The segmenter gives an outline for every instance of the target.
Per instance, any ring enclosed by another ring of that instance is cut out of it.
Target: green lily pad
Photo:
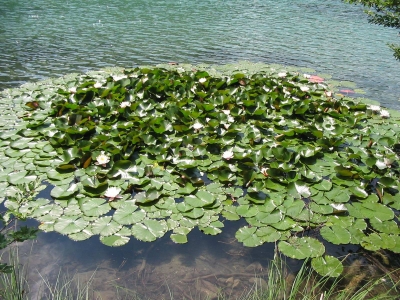
[[[333,277],[337,277],[341,275],[343,271],[343,266],[341,262],[336,258],[332,256],[326,255],[325,256],[313,258],[311,261],[311,264],[314,270],[322,276]]]
[[[156,240],[158,238],[162,237],[165,233],[167,231],[168,227],[165,221],[161,220],[162,221],[152,220],[145,220],[141,223],[135,224],[132,227],[132,235],[136,237],[137,239],[142,241],[149,242]]]
[[[299,259],[303,259],[311,257],[319,257],[323,255],[325,251],[325,248],[323,244],[317,240],[313,238],[307,237],[297,238],[299,237],[293,237],[285,241],[280,241],[278,245],[278,249],[285,255],[289,257]]]

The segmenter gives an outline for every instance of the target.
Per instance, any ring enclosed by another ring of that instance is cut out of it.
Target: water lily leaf
[[[133,206],[128,206],[122,205],[121,207],[117,209],[113,216],[113,219],[117,222],[122,225],[130,225],[135,224],[140,222],[145,218],[146,214],[144,211],[138,210],[140,211],[135,211],[137,207]]]
[[[381,237],[377,234],[375,233],[373,233],[368,236],[365,236],[361,242],[361,246],[370,251],[375,251],[379,250],[383,248],[383,241]]]
[[[256,216],[259,212],[258,206],[250,205],[241,205],[236,208],[236,213],[240,216],[248,218]]]
[[[60,170],[60,172],[56,171],[58,170],[52,169],[47,172],[47,178],[49,179],[58,181],[59,179],[60,181],[63,180],[67,179],[71,182],[73,179],[73,175],[75,175],[71,172],[62,172],[62,174]]]
[[[215,200],[215,196],[207,191],[200,190],[196,192],[197,193],[193,196],[191,196],[185,197],[185,202],[191,206],[194,207],[204,207],[212,204]]]
[[[95,217],[104,215],[110,211],[111,209],[110,205],[108,203],[105,199],[101,198],[84,198],[79,200],[80,205],[80,209],[81,209],[85,216],[93,216]]]
[[[332,256],[326,255],[325,256],[313,258],[311,261],[311,264],[314,270],[322,276],[333,277],[337,277],[341,275],[343,271],[343,266],[341,262],[336,258]]]
[[[197,219],[203,216],[204,214],[204,209],[202,208],[194,208],[191,210],[186,212],[182,212],[182,215],[189,218],[193,219]]]
[[[371,219],[376,218],[382,221],[392,220],[394,217],[394,211],[389,208],[379,203],[363,203],[361,207],[366,208],[362,212],[367,218]]]
[[[280,239],[282,235],[279,231],[272,227],[268,226],[265,227],[257,228],[256,235],[263,238],[261,239],[265,242],[275,242],[279,240]]]
[[[102,217],[93,222],[91,226],[91,231],[95,234],[99,234],[103,236],[109,236],[118,232],[122,227],[121,225],[114,221],[113,221],[111,216],[105,216],[107,217]]]
[[[195,186],[194,188],[193,186],[189,181],[184,187],[180,187],[176,192],[179,194],[184,195],[188,195],[192,193],[192,192],[196,190]]]
[[[301,197],[306,197],[306,198],[311,196],[311,192],[309,187],[304,183],[300,181],[296,181],[298,182],[293,182],[289,183],[288,188],[288,193],[293,196],[303,198]]]
[[[56,221],[54,225],[54,230],[62,234],[66,235],[76,233],[81,231],[87,227],[88,223],[88,222],[78,216],[60,216]]]
[[[345,189],[339,188],[333,188],[333,189],[329,191],[324,193],[324,196],[329,200],[338,203],[345,203],[349,201],[350,200],[350,196],[346,191]]]
[[[33,146],[30,142],[34,139],[30,138],[21,138],[19,139],[14,141],[9,144],[10,147],[14,149],[20,150],[28,148],[32,148],[30,147]]]
[[[179,244],[183,244],[188,242],[187,235],[179,234],[171,234],[170,238],[171,238],[172,241]]]
[[[124,245],[129,242],[130,238],[126,236],[121,236],[117,234],[113,234],[115,235],[104,236],[100,236],[100,241],[107,246],[115,247]]]
[[[344,228],[340,226],[335,225],[331,227],[324,227],[320,229],[320,233],[323,238],[328,241],[332,243],[337,245],[342,244],[347,244],[350,242],[351,238],[351,234]]]
[[[371,224],[374,229],[383,233],[392,234],[399,234],[400,232],[399,226],[395,221],[391,220],[387,221],[383,221],[379,219],[376,217],[374,217],[369,220]]]
[[[222,212],[222,216],[226,218],[225,219],[232,221],[239,220],[240,218],[240,217],[236,212],[236,207],[232,206],[224,206],[224,210]]]
[[[335,167],[336,172],[341,176],[346,177],[352,177],[357,174],[355,173],[350,170],[346,168],[341,166],[336,166],[338,167]]]
[[[158,238],[162,237],[165,233],[167,231],[168,227],[165,221],[161,220],[162,221],[150,220],[145,220],[141,223],[135,224],[132,227],[132,233],[137,239],[142,241],[149,242],[156,240]]]
[[[353,195],[359,198],[360,198],[364,199],[368,197],[368,193],[363,189],[359,187],[353,186],[354,187],[350,187],[349,190]]]
[[[285,241],[280,241],[278,245],[279,250],[285,255],[292,258],[300,259],[304,259],[310,257],[317,257],[322,256],[325,251],[325,248],[323,244],[317,240],[313,238],[307,237],[297,238],[299,237],[293,237]]]
[[[51,197],[59,199],[65,199],[69,198],[78,192],[78,185],[76,184],[70,184],[72,185],[62,186],[57,186],[52,189],[50,194],[51,196]]]
[[[325,180],[323,180],[319,183],[317,184],[315,184],[312,186],[318,190],[323,191],[327,191],[331,190],[332,186],[332,182],[324,179]]]
[[[264,243],[261,237],[260,237],[256,234],[257,228],[258,227],[250,227],[252,228],[246,227],[242,227],[236,232],[235,236],[238,241],[243,243],[245,245],[243,246],[252,247],[256,247],[263,244]]]
[[[33,181],[37,179],[37,176],[35,175],[27,175],[30,173],[27,171],[22,171],[18,172],[13,172],[8,175],[7,179],[9,183],[15,185],[28,183]]]
[[[264,224],[274,224],[280,222],[283,218],[284,217],[283,213],[279,210],[274,210],[274,211],[270,213],[266,212],[259,212],[255,217],[257,220]]]
[[[378,184],[382,185],[383,187],[396,189],[398,188],[396,180],[392,178],[388,177],[383,177],[379,179]]]
[[[200,225],[198,226],[201,231],[208,235],[216,235],[222,232],[222,231],[220,228],[224,227],[223,223],[219,221],[213,221],[215,222],[211,222],[208,226],[202,226]]]
[[[83,229],[85,230],[76,233],[70,234],[67,236],[71,239],[75,241],[81,241],[89,239],[92,235],[93,237],[93,233],[87,229]]]

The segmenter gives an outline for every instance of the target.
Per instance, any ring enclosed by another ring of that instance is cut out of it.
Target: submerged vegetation
[[[149,286],[137,287],[129,286],[122,282],[102,281],[102,286],[109,285],[107,293],[103,294],[96,283],[101,277],[96,269],[92,272],[70,274],[63,268],[56,270],[54,276],[46,276],[41,274],[42,270],[35,270],[39,275],[39,281],[34,280],[32,274],[28,270],[32,268],[28,262],[19,260],[22,253],[18,253],[18,247],[13,246],[9,251],[10,261],[15,267],[12,273],[0,273],[0,297],[5,300],[44,299],[52,300],[59,299],[65,300],[112,299],[138,300],[143,299],[223,299],[251,300],[302,299],[331,300],[398,299],[398,280],[399,270],[383,274],[379,272],[371,265],[365,264],[362,259],[355,259],[346,269],[345,275],[338,278],[324,277],[315,273],[310,266],[308,261],[303,262],[296,274],[291,273],[285,262],[285,258],[278,255],[271,260],[265,270],[257,270],[261,273],[243,273],[209,276],[200,276],[191,284],[185,283],[184,288],[180,288],[185,281],[175,280],[169,283],[166,279],[161,284],[163,288],[158,287],[154,293],[149,293]],[[238,285],[239,279],[237,279],[239,274],[242,280],[249,282],[248,286]]]
[[[356,99],[336,95],[316,76],[291,72],[277,72],[271,68],[262,72],[237,72],[228,75],[214,74],[212,70],[149,68],[138,68],[119,72],[94,72],[82,75],[77,74],[3,91],[1,97],[2,114],[0,139],[1,195],[7,210],[6,217],[34,218],[41,222],[40,230],[56,231],[78,241],[99,235],[102,243],[111,246],[125,245],[132,236],[141,241],[154,241],[171,231],[171,239],[177,243],[186,243],[189,232],[196,226],[206,234],[216,235],[221,232],[225,220],[245,219],[248,224],[237,231],[236,238],[246,246],[255,247],[268,242],[277,242],[279,251],[289,257],[299,259],[310,258],[312,267],[321,275],[339,276],[343,269],[342,262],[327,253],[323,241],[335,244],[355,244],[372,251],[384,249],[400,253],[398,217],[400,207],[399,188],[399,114]],[[43,183],[51,185],[51,199],[27,197],[30,191],[44,188]]]

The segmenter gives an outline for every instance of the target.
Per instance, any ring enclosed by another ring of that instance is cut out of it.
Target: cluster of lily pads
[[[323,82],[311,82],[309,76],[297,73],[258,72],[251,74],[239,73],[217,76],[206,71],[193,69],[136,68],[119,73],[101,72],[81,75],[77,74],[3,91],[1,96],[0,173],[1,195],[9,214],[38,219],[43,231],[56,231],[78,241],[99,235],[102,243],[112,246],[125,245],[132,236],[142,241],[153,241],[169,232],[172,241],[186,244],[188,235],[195,226],[206,234],[216,235],[221,232],[225,220],[234,221],[244,218],[248,224],[237,231],[236,238],[246,246],[255,247],[270,242],[276,242],[280,251],[288,257],[299,259],[311,258],[313,268],[322,275],[339,276],[343,267],[338,259],[326,253],[324,241],[336,244],[356,244],[373,251],[384,249],[400,253],[399,206],[399,114],[348,97],[336,97]],[[51,199],[28,197],[30,191],[43,189],[42,182],[51,186]]]

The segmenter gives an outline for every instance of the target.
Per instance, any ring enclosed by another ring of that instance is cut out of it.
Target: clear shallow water
[[[144,0],[128,1],[98,1],[56,0],[52,1],[38,0],[6,1],[0,9],[0,49],[0,88],[15,86],[28,81],[63,75],[70,72],[85,71],[110,66],[130,67],[145,64],[154,64],[172,61],[196,64],[201,63],[221,64],[243,60],[259,62],[286,64],[313,68],[319,72],[331,74],[334,79],[355,81],[358,86],[366,91],[368,96],[392,108],[399,108],[400,80],[399,63],[395,61],[386,43],[395,41],[397,31],[369,24],[360,7],[345,4],[338,0],[321,1],[317,0],[278,1],[266,0],[195,1],[183,0],[179,1],[157,0],[149,2]]]
[[[245,60],[292,65],[312,68],[321,73],[331,74],[335,80],[350,80],[366,91],[368,96],[392,108],[399,108],[400,82],[399,63],[395,61],[386,44],[396,37],[398,32],[369,24],[360,8],[342,4],[340,0],[256,1],[231,0],[227,1],[171,1],[123,1],[31,0],[20,0],[3,3],[0,10],[0,89],[17,86],[25,82],[60,76],[72,72],[93,70],[109,66],[133,67],[139,65],[169,62],[222,64]],[[60,269],[89,276],[96,271],[95,288],[101,292],[103,299],[113,299],[113,284],[131,287],[156,299],[156,295],[168,295],[168,286],[178,295],[182,296],[179,286],[198,293],[213,289],[211,285],[224,287],[227,292],[238,292],[254,284],[244,274],[262,274],[273,255],[273,245],[269,244],[255,249],[246,248],[235,242],[234,233],[239,225],[225,228],[223,236],[211,237],[195,232],[189,236],[190,243],[186,245],[174,245],[166,237],[153,245],[132,241],[126,246],[116,249],[103,246],[96,237],[78,244],[56,234],[41,234],[32,254],[32,272],[37,275],[33,290],[39,295],[40,278],[37,271],[50,278],[55,278]],[[335,249],[330,253],[340,256],[348,251]],[[215,274],[219,276],[207,277],[196,287],[198,278]],[[241,280],[235,289],[230,278]]]

